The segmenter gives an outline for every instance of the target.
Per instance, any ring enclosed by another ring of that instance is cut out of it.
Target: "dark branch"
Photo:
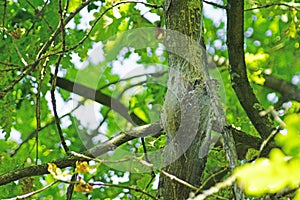
[[[112,138],[106,142],[89,150],[82,153],[84,155],[91,157],[96,157],[115,149],[119,146],[135,138],[148,136],[151,135],[158,135],[162,131],[162,127],[159,123],[155,123],[138,127],[130,131],[122,133]],[[0,186],[27,177],[43,175],[49,173],[47,170],[48,166],[46,162],[44,164],[27,167],[8,172],[4,174],[0,175]],[[227,127],[232,130],[238,154],[239,159],[244,159],[248,148],[255,148],[259,151],[260,145],[263,141],[262,139],[249,135],[232,127]],[[90,160],[88,157],[71,155],[66,158],[60,159],[53,162],[60,168],[71,167],[75,165],[76,161],[86,161]],[[267,155],[270,149],[275,146],[272,142],[270,145],[266,147],[262,153],[262,156]]]
[[[95,90],[85,86],[78,83],[75,83],[69,80],[59,77],[57,77],[56,84],[59,87],[68,91],[82,96],[88,99],[90,99],[108,107],[117,112],[127,120],[131,123],[135,125],[136,124],[140,125],[146,123],[143,121],[137,116],[133,113],[130,116],[129,113],[128,108],[122,104],[116,99],[113,98],[108,95],[105,94],[98,90]]]
[[[300,11],[300,8],[298,8],[295,6],[285,3],[272,3],[270,4],[262,5],[255,7],[247,9],[244,10],[246,11],[250,11],[258,9],[266,8],[274,6],[285,6],[290,8],[293,9]]]
[[[124,105],[119,102],[112,104],[110,103],[113,101],[118,101],[116,100],[110,100],[113,99],[109,96],[100,92],[79,84],[70,81],[63,78],[57,77],[57,86],[68,91],[73,92],[77,94],[82,95],[83,97],[91,99],[108,107],[114,109],[119,113],[126,119],[130,121],[133,120],[138,120],[137,116],[128,114],[128,110]],[[252,136],[241,131],[239,131],[235,129],[233,129],[234,140],[236,141],[237,151],[239,160],[240,159],[244,159],[247,151],[247,149],[251,147],[256,149],[259,150],[260,146],[260,144],[264,141],[260,139],[260,138]],[[214,131],[218,131],[218,127],[213,127]],[[77,85],[75,92],[73,88],[74,87],[76,86],[73,85]],[[115,109],[117,108],[122,108],[120,109]],[[132,119],[129,117],[133,117]],[[110,106],[113,105],[113,107]]]
[[[249,148],[253,148],[257,150],[260,150],[261,144],[262,144],[264,140],[260,138],[253,136],[250,135],[242,131],[238,130],[231,126],[228,126],[228,127],[232,132],[233,137],[235,141],[238,157],[241,160],[245,159],[246,155],[247,152]],[[261,156],[267,156],[271,149],[277,146],[275,144],[272,140],[272,142],[268,143],[261,153]]]
[[[63,54],[60,54],[55,65],[55,71],[53,76],[52,77],[52,85],[50,93],[51,93],[51,99],[55,122],[57,129],[61,142],[63,148],[68,155],[69,149],[65,141],[63,134],[62,129],[60,125],[60,120],[58,116],[56,102],[55,92],[57,75],[59,70],[59,66],[62,60],[63,56]],[[62,4],[61,0],[59,0],[59,11],[58,11],[60,18],[60,23],[62,39],[62,49],[64,52],[66,43],[65,38],[65,33],[63,21],[63,15]]]
[[[203,1],[204,3],[215,6],[222,9],[227,9],[227,6],[225,5],[226,6],[222,5],[212,2],[204,0]]]
[[[294,85],[291,83],[282,79],[269,75],[264,75],[265,80],[264,87],[268,88],[281,94],[284,98],[288,100],[292,100],[300,102],[300,89],[295,85]]]
[[[161,131],[161,127],[159,123],[155,123],[134,128],[134,129],[125,133],[121,133],[102,144],[82,153],[84,155],[91,157],[96,157],[115,149],[119,146],[135,138],[142,137],[159,133]],[[45,164],[31,166],[29,167],[17,169],[13,171],[8,172],[4,174],[0,175],[0,186],[20,179],[26,177],[43,175],[49,173],[47,169],[48,167],[47,163],[43,163]],[[82,156],[78,157],[73,155],[69,156],[69,157],[53,161],[59,168],[71,167],[75,165],[76,161],[85,161],[90,160],[86,157]]]
[[[270,119],[269,115],[264,116],[260,116],[260,112],[264,110],[254,93],[250,85],[248,80],[245,61],[244,48],[244,1],[229,0],[228,3],[229,7],[227,10],[228,23],[227,28],[227,41],[229,57],[229,61],[231,68],[230,74],[233,88],[243,108],[246,112],[249,118],[254,126],[261,136],[265,139],[271,134],[274,129],[272,121]]]

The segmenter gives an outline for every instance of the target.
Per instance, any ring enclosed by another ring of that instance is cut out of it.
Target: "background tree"
[[[84,198],[103,199],[107,198],[138,199],[169,199],[202,198],[221,199],[243,198],[240,188],[248,195],[276,198],[299,197],[299,130],[300,72],[299,45],[299,2],[259,1],[220,1],[212,2],[196,0],[177,1],[173,0],[125,1],[27,1],[12,1],[4,0],[1,5],[0,111],[1,142],[0,149],[0,197],[18,199],[34,196],[41,199],[54,198],[80,199]],[[139,74],[128,69],[137,63],[142,70]],[[201,50],[205,43],[207,53]],[[125,69],[129,75],[123,76]]]

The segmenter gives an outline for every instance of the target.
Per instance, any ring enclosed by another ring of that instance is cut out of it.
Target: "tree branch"
[[[134,120],[138,120],[138,117],[134,115],[134,113],[131,115],[128,114],[128,109],[122,104],[116,100],[111,100],[112,98],[109,96],[93,89],[87,87],[71,81],[67,80],[63,78],[57,77],[57,86],[68,91],[73,92],[77,94],[82,95],[83,97],[91,99],[95,101],[111,108],[112,103],[110,102],[115,101],[119,104],[117,107],[115,102],[113,103],[115,111],[116,111],[122,115],[123,117],[129,121]],[[240,159],[244,159],[247,152],[248,148],[253,148],[259,150],[260,146],[260,145],[263,141],[263,140],[257,137],[252,136],[244,132],[238,130],[232,127],[229,128],[233,131],[233,136],[236,143],[236,146],[239,160]],[[76,91],[73,91],[73,86],[76,85]],[[217,131],[218,127],[212,127]],[[270,148],[266,148],[266,152],[268,152],[267,150],[270,150]],[[266,155],[265,151],[264,151],[262,155]],[[120,109],[115,109],[117,108],[122,108]],[[129,117],[133,117],[132,119]]]
[[[77,154],[73,154],[65,158],[64,158],[51,162],[56,164],[59,168],[63,168],[70,167],[75,165],[76,161],[87,161],[91,159],[90,157],[96,157],[115,149],[119,146],[135,138],[148,136],[150,135],[157,134],[162,131],[162,127],[159,123],[150,124],[134,128],[130,131],[121,133],[106,142],[95,147],[89,150],[82,153],[83,156],[74,156]],[[0,186],[26,177],[43,175],[49,173],[47,169],[48,167],[47,163],[39,165],[31,166],[24,168],[14,170],[1,175],[0,176]],[[261,139],[247,134],[232,127],[229,128],[233,131],[233,134],[237,148],[238,155],[240,159],[244,159],[248,148],[252,148],[259,149],[262,142]],[[262,155],[266,155],[274,144],[272,142],[271,145],[264,149]]]
[[[13,89],[15,85],[21,81],[26,75],[30,74],[33,69],[38,65],[39,61],[46,58],[47,56],[43,58],[43,56],[42,56],[47,50],[60,32],[61,30],[61,26],[63,26],[67,25],[67,23],[73,19],[76,14],[80,12],[83,8],[93,1],[94,0],[86,0],[81,4],[72,12],[71,12],[67,18],[65,18],[64,22],[59,24],[55,31],[53,32],[49,38],[44,44],[41,48],[37,55],[35,60],[32,64],[26,65],[25,66],[26,69],[16,77],[16,79],[8,86],[1,91],[0,92],[0,99],[4,97],[9,91]]]
[[[263,139],[267,138],[271,134],[274,129],[272,121],[270,119],[269,115],[264,116],[260,116],[259,113],[264,110],[255,95],[249,83],[247,75],[246,68],[244,50],[244,0],[235,1],[237,0],[229,0],[228,3],[229,7],[227,10],[228,23],[227,28],[227,41],[229,58],[229,62],[231,67],[230,74],[233,88],[243,108],[247,114],[250,120]]]
[[[242,131],[238,130],[231,126],[227,126],[227,128],[231,131],[236,144],[236,146],[238,157],[240,160],[245,159],[246,154],[249,148],[253,148],[257,150],[260,150],[261,145],[264,141],[263,139],[253,136],[250,135]],[[263,150],[261,154],[263,156],[267,156],[271,149],[277,146],[275,144],[274,142],[270,142]]]
[[[59,70],[59,66],[62,60],[63,56],[63,54],[60,54],[55,65],[55,71],[53,76],[52,77],[52,81],[50,93],[51,95],[51,99],[53,111],[55,122],[57,128],[58,134],[60,138],[62,146],[65,152],[68,154],[69,150],[69,149],[66,143],[65,139],[63,135],[62,129],[60,125],[60,120],[58,116],[56,102],[55,92],[57,75]],[[65,37],[65,31],[63,21],[64,21],[63,17],[63,13],[62,2],[63,1],[59,0],[59,7],[58,11],[60,18],[61,35],[62,49],[64,52],[66,44]]]
[[[166,176],[173,181],[173,180],[192,189],[193,190],[197,191],[195,190],[199,189],[186,181],[179,178],[174,175],[171,174],[163,170],[160,170],[161,173]]]
[[[215,6],[222,9],[227,9],[227,6],[225,5],[226,6],[222,5],[212,2],[204,0],[203,1],[203,2],[210,5]]]
[[[61,88],[73,93],[80,95],[88,99],[94,100],[95,101],[112,109],[117,112],[127,120],[134,125],[139,124],[137,125],[145,124],[145,122],[143,121],[137,116],[133,113],[130,116],[129,113],[128,108],[122,104],[116,99],[113,98],[108,95],[105,94],[98,90],[95,90],[85,86],[78,83],[75,83],[71,81],[64,78],[58,77],[57,76],[56,85]]]
[[[145,137],[145,136],[159,133],[162,129],[159,123],[152,124],[137,127],[125,133],[125,132],[121,133],[102,144],[82,153],[84,155],[91,157],[96,157],[115,149],[119,146],[135,138],[141,137]],[[49,173],[47,169],[48,167],[47,163],[42,163],[44,164],[31,166],[24,168],[17,169],[13,171],[8,172],[4,174],[0,175],[0,186],[26,177],[43,175]],[[66,158],[61,159],[51,162],[57,165],[57,167],[62,168],[70,167],[75,165],[76,161],[85,161],[90,160],[88,157],[71,155]]]
[[[300,102],[300,89],[295,85],[294,85],[291,83],[282,79],[269,75],[264,74],[265,82],[263,86],[279,93],[286,99],[288,100],[292,100]]]
[[[100,182],[102,183],[95,183],[91,185],[96,186],[101,186],[114,187],[126,189],[135,191],[143,194],[155,200],[160,200],[157,198],[151,194],[147,192],[146,191],[141,189],[134,186],[121,185],[117,184],[105,183]]]
[[[12,198],[6,199],[2,199],[5,200],[16,200],[27,199],[32,196],[42,192],[47,189],[51,187],[59,181],[56,180],[51,183],[40,189],[26,194]]]
[[[294,3],[289,4],[287,3],[272,3],[270,4],[262,5],[255,7],[247,9],[245,9],[245,11],[249,11],[258,9],[271,7],[274,6],[285,6],[289,8],[294,9],[298,11],[300,11],[300,8],[297,8],[296,5],[290,5]]]

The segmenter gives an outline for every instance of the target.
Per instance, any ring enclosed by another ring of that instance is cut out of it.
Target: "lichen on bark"
[[[211,125],[211,111],[210,98],[207,89],[206,82],[209,76],[203,60],[203,52],[200,43],[202,24],[202,1],[198,0],[165,0],[165,6],[166,24],[167,28],[166,47],[168,54],[169,72],[168,89],[166,95],[161,117],[161,122],[167,135],[167,145],[164,151],[164,164],[167,165],[165,169],[168,173],[172,174],[183,180],[188,182],[195,186],[200,186],[200,178],[204,170],[208,148],[202,148],[210,146],[204,142],[209,142],[209,137]],[[160,178],[159,197],[163,199],[186,199],[191,191],[191,189],[162,175]],[[205,152],[199,153],[200,150]]]

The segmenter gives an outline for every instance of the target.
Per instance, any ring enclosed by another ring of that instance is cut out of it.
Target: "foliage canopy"
[[[157,152],[165,146],[166,138],[158,124],[166,90],[167,72],[167,53],[164,48],[164,33],[161,28],[165,28],[163,0],[132,1],[104,0],[60,0],[56,1],[48,0],[3,0],[0,5],[1,20],[0,25],[0,172],[0,199],[10,198],[36,191],[35,199],[56,199],[66,197],[77,199],[156,199],[158,176],[163,174],[160,168],[149,164],[145,152]],[[205,0],[203,13],[204,37],[207,53],[208,65],[216,74],[221,84],[223,104],[227,122],[233,129],[240,166],[231,174],[219,134],[215,134],[216,144],[211,148],[198,192],[206,190],[230,177],[236,178],[238,186],[250,197],[265,196],[270,193],[279,198],[293,197],[300,199],[299,184],[300,148],[300,58],[300,4],[296,1],[278,1],[261,0],[245,2],[244,15],[244,47],[248,78],[255,94],[264,109],[263,115],[271,115],[274,127],[278,127],[270,138],[262,138],[250,121],[232,87],[227,45],[225,0],[212,5]],[[219,197],[232,198],[230,187],[220,188],[218,192],[207,198],[215,199]],[[107,153],[94,160],[85,150],[97,146],[102,147],[96,151]],[[21,169],[29,169],[20,176],[12,173]],[[147,136],[148,130],[155,130],[156,135]],[[135,128],[133,124],[144,125],[141,129]],[[132,135],[126,136],[126,131]]]

